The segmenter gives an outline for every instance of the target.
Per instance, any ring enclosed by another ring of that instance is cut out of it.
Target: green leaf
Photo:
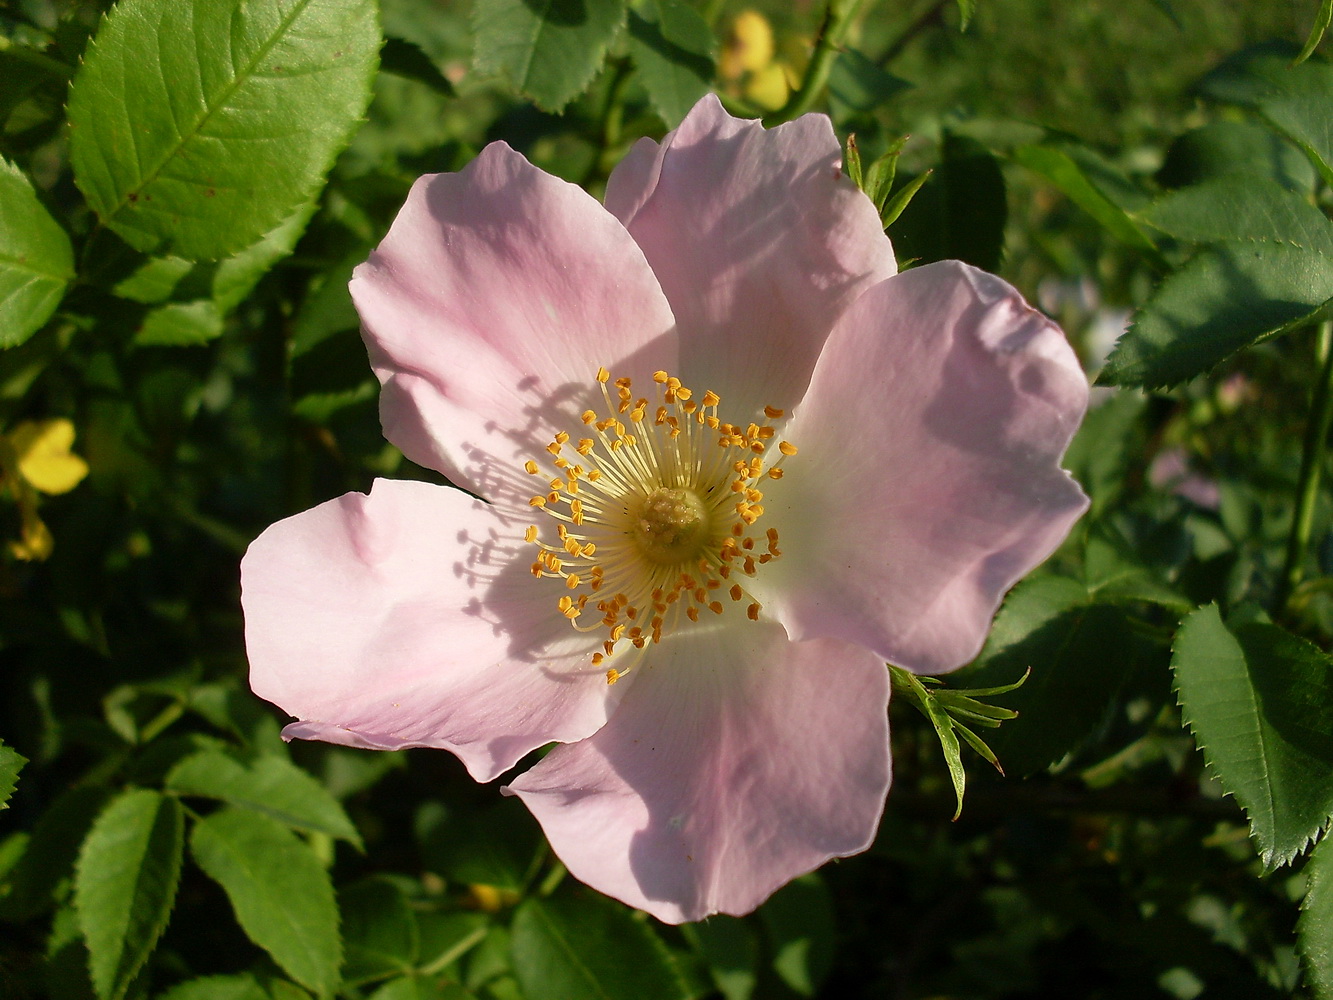
[[[336,799],[312,776],[281,756],[262,756],[248,766],[221,752],[205,751],[187,757],[174,767],[166,778],[166,788],[180,794],[204,796],[262,813],[288,826],[345,840],[360,849],[362,845],[359,834]]]
[[[484,72],[503,72],[515,88],[546,110],[559,111],[587,87],[602,61],[607,45],[625,19],[625,0],[492,0],[474,5],[473,21],[477,70]]]
[[[136,249],[195,259],[218,259],[243,250],[310,200],[368,105],[380,40],[375,0],[122,0],[106,17],[69,92],[70,156],[77,183],[100,218]]]
[[[1011,683],[1030,667],[1032,673],[1022,687],[1005,697],[1005,707],[1016,711],[1019,717],[987,735],[988,743],[1008,773],[1025,775],[1047,767],[1096,739],[1132,675],[1154,655],[1155,648],[1135,632],[1123,608],[1091,602],[1084,584],[1064,577],[1038,576],[1020,583],[1008,596],[977,663],[951,678],[951,686],[966,690]]]
[[[369,878],[340,889],[338,895],[343,926],[343,938],[346,956],[343,972],[344,982],[362,984],[393,975],[404,975],[411,972],[418,958],[420,939],[416,918],[403,891],[390,880]]]
[[[1307,887],[1297,928],[1299,949],[1304,961],[1308,981],[1316,996],[1324,1000],[1333,996],[1333,845],[1333,838],[1326,836],[1322,843],[1313,851],[1305,868]]]
[[[1157,200],[1139,215],[1145,222],[1181,241],[1195,243],[1210,243],[1234,240],[1282,242],[1333,256],[1333,224],[1309,201],[1267,178],[1232,174],[1176,190]]]
[[[172,347],[195,346],[204,344],[221,336],[224,328],[224,318],[212,301],[201,300],[187,303],[170,303],[152,310],[147,315],[133,337],[134,344],[143,347]]]
[[[828,81],[830,96],[851,110],[858,112],[872,112],[902,91],[912,87],[910,83],[883,70],[878,64],[855,49],[844,48],[834,62]]]
[[[1200,90],[1211,98],[1252,108],[1305,152],[1327,183],[1333,183],[1333,117],[1327,113],[1333,101],[1333,67],[1324,62],[1308,61],[1292,67],[1289,47],[1284,44],[1268,44],[1244,51],[1228,59],[1201,82]]]
[[[337,982],[342,955],[338,926],[338,913],[329,876],[311,849],[277,821],[255,812],[228,807],[196,822],[190,838],[191,853],[199,867],[225,889],[242,930],[294,979],[317,993],[328,993]]]
[[[758,983],[759,946],[756,933],[748,922],[727,915],[716,915],[707,920],[681,926],[684,935],[703,958],[718,989],[727,1000],[750,1000]]]
[[[1121,337],[1097,380],[1100,385],[1167,387],[1189,380],[1259,339],[1309,321],[1333,295],[1333,256],[1282,243],[1237,243],[1206,247],[1161,283],[1138,314],[1131,328]]]
[[[542,843],[541,833],[531,815],[515,798],[504,798],[483,810],[462,810],[447,814],[435,804],[427,803],[416,816],[416,830],[425,863],[428,868],[457,883],[486,885],[505,890],[521,891],[529,876],[534,857]]]
[[[1333,715],[1333,661],[1311,644],[1272,624],[1253,622],[1228,630],[1214,604],[1198,609],[1185,620],[1176,636],[1172,665],[1181,710],[1211,771],[1245,811],[1263,863],[1271,869],[1290,862],[1326,824],[1333,813],[1333,733],[1327,722]]]
[[[74,277],[73,251],[68,236],[40,202],[30,182],[20,169],[0,157],[0,347],[12,347],[25,341],[45,323],[59,305],[68,284]]]
[[[1299,54],[1295,58],[1294,63],[1298,65],[1305,62],[1317,47],[1333,18],[1333,0],[1322,0],[1321,5],[1306,41]]]
[[[944,138],[941,162],[926,185],[920,188],[895,223],[894,248],[900,260],[914,258],[927,262],[948,259],[960,259],[986,270],[996,270],[1002,254],[1007,208],[1004,179],[998,160],[975,140],[951,134]]]
[[[1089,410],[1065,455],[1064,465],[1081,485],[1092,501],[1091,514],[1095,516],[1112,505],[1125,490],[1130,480],[1130,468],[1138,461],[1144,433],[1143,427],[1147,401],[1143,395],[1128,391],[1117,393],[1099,405]]]
[[[1306,194],[1312,193],[1317,175],[1309,160],[1291,143],[1262,125],[1251,121],[1222,121],[1209,123],[1180,136],[1171,144],[1156,178],[1164,187],[1180,187],[1235,173],[1245,177],[1262,177],[1278,183],[1288,190]]]
[[[318,205],[314,201],[303,206],[255,243],[223,261],[198,263],[171,256],[150,259],[114,286],[115,295],[146,304],[160,304],[170,300],[183,303],[206,298],[224,314],[240,303],[264,274],[277,262],[291,253]]]
[[[0,741],[0,809],[8,808],[8,801],[16,787],[19,773],[21,769],[28,761],[14,749],[6,746]]]
[[[633,918],[631,910],[598,896],[581,892],[576,895],[528,898],[516,911],[512,927],[512,956],[514,973],[525,996],[551,1000],[685,1000],[690,994],[668,950],[651,926]]]
[[[183,811],[177,799],[149,790],[129,790],[113,800],[99,816],[83,844],[75,875],[75,902],[79,923],[89,952],[92,980],[99,997],[105,1000],[122,997],[168,923],[179,880],[183,847]]]
[[[960,16],[960,23],[959,28],[960,32],[966,30],[969,25],[976,8],[976,0],[957,0],[957,4]]]
[[[758,914],[768,935],[774,970],[786,985],[801,996],[815,996],[832,967],[837,938],[837,928],[832,900],[823,879],[815,872],[794,880],[777,891],[759,910]]]
[[[629,51],[652,106],[669,128],[674,128],[699,99],[707,93],[714,76],[713,35],[707,23],[697,11],[682,0],[651,0],[642,5],[642,13],[631,8],[628,18]]]
[[[83,840],[108,798],[106,789],[94,786],[75,786],[59,796],[39,818],[22,856],[14,867],[0,883],[0,915],[15,921],[27,920],[42,912],[63,897],[62,889],[72,870]]]
[[[247,975],[201,977],[180,983],[161,995],[157,1000],[272,1000],[271,996],[255,978]]]
[[[1101,225],[1111,236],[1132,247],[1156,257],[1156,248],[1152,241],[1123,209],[1104,194],[1090,179],[1082,167],[1065,151],[1047,145],[1022,145],[1014,149],[1011,155],[1015,161],[1044,177]]]
[[[411,41],[395,37],[386,37],[380,55],[381,69],[386,72],[422,83],[445,97],[457,97],[454,86],[440,71],[435,63],[420,46]]]

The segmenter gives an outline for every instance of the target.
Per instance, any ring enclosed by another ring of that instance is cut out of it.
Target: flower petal
[[[837,316],[864,288],[896,272],[895,260],[872,203],[841,173],[839,146],[827,116],[809,115],[767,131],[757,122],[731,118],[712,94],[703,98],[659,147],[646,139],[637,144],[609,179],[605,203],[640,244],[669,299],[682,335],[680,378],[698,390],[712,389],[722,395],[728,419],[742,424],[767,404],[788,408],[801,398],[823,343]]]
[[[695,920],[716,912],[743,914],[755,908],[779,886],[831,858],[863,851],[873,838],[890,780],[887,713],[889,686],[885,665],[866,650],[832,640],[790,643],[779,625],[747,623],[673,634],[630,674],[639,674],[609,724],[588,740],[557,748],[510,785],[540,821],[553,848],[574,875],[595,888],[672,923]]]
[[[560,588],[530,575],[531,548],[521,541],[522,527],[455,490],[424,483],[378,480],[369,496],[353,492],[271,526],[250,547],[242,563],[242,594],[253,691],[300,718],[284,735],[384,749],[426,745],[454,751],[478,781],[491,780],[529,751],[548,742],[579,740],[598,730],[621,694],[589,660],[595,641],[576,632],[556,609]]]
[[[848,310],[829,339],[805,398],[783,434],[799,447],[779,488],[766,494],[767,519],[780,531],[783,553],[750,589],[797,639],[831,635],[867,646],[896,664],[925,673],[947,672],[976,656],[1005,590],[1054,551],[1087,506],[1087,499],[1058,463],[1087,406],[1087,382],[1061,331],[1031,307],[1004,281],[954,260],[910,270],[873,288]]]
[[[619,223],[583,190],[536,169],[504,143],[492,143],[462,172],[419,178],[383,243],[355,273],[350,287],[362,320],[372,363],[382,383],[381,414],[386,436],[415,462],[439,470],[459,485],[489,498],[514,483],[508,472],[547,444],[556,432],[577,424],[599,366],[646,379],[657,368],[674,368],[676,354],[671,310],[641,252]]]

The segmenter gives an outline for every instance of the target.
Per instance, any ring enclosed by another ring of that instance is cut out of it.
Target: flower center
[[[635,539],[645,558],[656,565],[671,565],[687,562],[703,554],[709,523],[709,512],[700,497],[689,489],[670,487],[659,487],[645,498],[638,512]]]
[[[547,491],[529,502],[556,520],[558,545],[539,540],[537,526],[528,527],[525,538],[540,550],[531,568],[535,577],[562,579],[565,589],[556,608],[580,631],[607,630],[602,650],[591,655],[594,666],[607,661],[623,643],[640,653],[685,619],[695,622],[703,611],[722,615],[728,603],[745,604],[747,617],[758,621],[761,608],[741,582],[780,554],[776,528],[757,536],[754,527],[763,514],[761,484],[783,478],[782,462],[797,450],[784,440],[771,449],[776,432],[769,421],[781,418],[784,411],[765,407],[765,422],[739,426],[723,422],[716,413],[721,399],[709,390],[700,399],[667,372],[654,373],[656,405],[634,395],[630,378],[616,379],[613,400],[605,367],[596,376],[606,405],[604,417],[589,409],[582,416],[587,438],[560,431],[542,456],[556,469]],[[637,655],[621,668],[607,669],[607,683],[613,683],[637,662]],[[528,460],[524,469],[535,477],[544,474],[537,461]]]

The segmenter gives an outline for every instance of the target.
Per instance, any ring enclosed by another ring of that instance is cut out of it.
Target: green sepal
[[[1006,685],[970,690],[946,690],[942,688],[943,682],[933,677],[919,677],[907,670],[890,664],[889,669],[894,693],[903,696],[930,720],[940,741],[956,796],[955,821],[961,816],[966,778],[962,761],[959,737],[1003,775],[1004,771],[993,750],[960,719],[992,728],[998,727],[1002,721],[1017,717],[1018,713],[1012,710],[983,703],[978,699],[1011,692],[1021,686],[1030,674],[1030,669],[1017,681]]]

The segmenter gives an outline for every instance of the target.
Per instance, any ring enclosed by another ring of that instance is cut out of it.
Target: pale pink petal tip
[[[864,851],[874,837],[890,778],[887,717],[888,679],[883,663],[866,650],[831,640],[794,644],[776,624],[691,632],[662,647],[662,655],[647,666],[606,727],[590,739],[557,749],[509,786],[537,816],[557,854],[579,880],[670,923],[699,920],[713,913],[745,914],[783,884],[832,858]]]
[[[927,674],[952,670],[976,656],[1007,588],[1051,554],[1086,508],[1088,499],[1058,464],[1087,407],[1088,383],[1062,332],[1000,279],[955,261],[911,269],[869,290],[841,318],[822,355],[806,397],[785,433],[801,445],[801,477],[770,506],[788,554],[759,584],[796,638],[832,634],[868,647],[893,662]]]
[[[525,546],[519,532],[491,508],[455,490],[419,482],[379,480],[370,495],[351,493],[271,526],[250,547],[242,563],[242,593],[252,690],[302,720],[287,727],[283,736],[381,749],[429,745],[454,751],[478,780],[491,780],[531,750],[551,741],[583,739],[602,725],[618,695],[588,663],[590,641],[572,630],[552,610],[554,598],[516,559]]]
[[[672,307],[682,337],[681,378],[689,385],[722,392],[733,420],[748,420],[765,406],[790,407],[799,399],[834,320],[862,291],[896,271],[894,255],[872,202],[841,172],[841,148],[827,116],[808,115],[773,129],[731,117],[712,94],[701,99],[677,129],[659,143],[639,142],[608,180],[606,203],[642,248]]]

